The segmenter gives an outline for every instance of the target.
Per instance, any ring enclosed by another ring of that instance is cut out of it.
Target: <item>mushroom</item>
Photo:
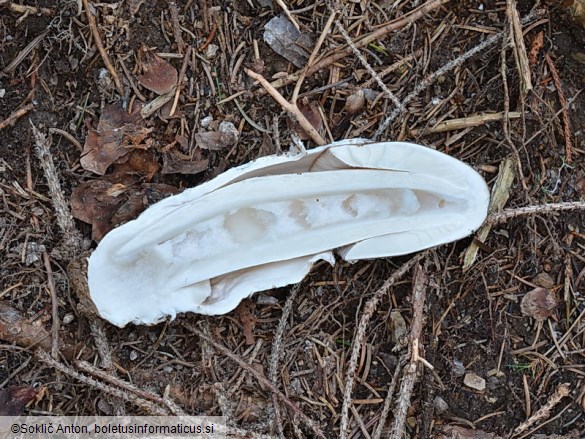
[[[469,166],[447,155],[423,146],[401,142],[373,142],[362,139],[340,141],[299,154],[264,157],[227,171],[208,182],[167,198],[150,207],[137,218],[109,232],[89,258],[88,279],[91,296],[101,316],[121,328],[128,323],[153,324],[184,311],[216,316],[231,311],[245,298],[256,292],[299,282],[319,259],[334,263],[333,250],[346,261],[404,255],[466,237],[478,228],[486,218],[489,199],[488,189],[482,177]]]

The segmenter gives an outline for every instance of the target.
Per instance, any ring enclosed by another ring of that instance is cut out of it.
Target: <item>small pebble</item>
[[[478,391],[484,391],[486,387],[486,382],[484,379],[473,373],[470,372],[465,375],[464,379],[464,383],[466,386]]]
[[[135,350],[131,351],[130,356],[130,360],[133,361],[137,360],[138,356],[138,354]]]
[[[74,319],[74,315],[71,313],[69,313],[64,316],[62,321],[63,321],[64,324],[68,324],[72,322]]]
[[[207,116],[203,118],[202,118],[200,122],[201,127],[206,128],[210,125],[213,120],[213,117],[211,116]]]
[[[447,411],[449,407],[445,400],[439,396],[436,396],[433,401],[434,406],[436,414],[441,414]]]
[[[463,376],[465,373],[465,368],[461,360],[455,358],[452,362],[453,370],[453,374],[456,376]]]

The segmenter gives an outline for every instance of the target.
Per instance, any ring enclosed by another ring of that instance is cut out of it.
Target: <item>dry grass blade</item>
[[[12,125],[20,118],[25,115],[34,108],[34,104],[28,104],[13,113],[7,118],[4,120],[0,121],[0,130]]]

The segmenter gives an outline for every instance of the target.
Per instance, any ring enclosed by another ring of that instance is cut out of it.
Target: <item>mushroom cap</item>
[[[240,301],[255,292],[299,282],[319,259],[334,263],[333,251],[347,261],[404,255],[469,236],[487,217],[489,191],[482,177],[469,166],[447,155],[423,146],[402,142],[373,142],[362,139],[352,139],[313,149],[306,153],[264,157],[227,171],[206,183],[165,199],[153,205],[137,218],[109,232],[100,243],[89,259],[88,279],[91,296],[101,316],[120,327],[128,323],[151,324],[187,311],[210,315],[224,314],[234,309]]]

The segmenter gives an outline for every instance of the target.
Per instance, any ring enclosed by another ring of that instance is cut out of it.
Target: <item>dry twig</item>
[[[89,26],[96,46],[101,56],[105,66],[111,75],[117,90],[120,95],[123,96],[124,92],[119,76],[116,70],[112,64],[106,51],[104,47],[98,30],[95,18],[92,13],[89,4],[89,0],[82,0]]]
[[[570,384],[566,383],[559,385],[553,394],[549,398],[546,404],[537,411],[528,419],[516,428],[513,433],[515,437],[525,431],[537,422],[546,419],[550,416],[550,412],[561,400],[565,396],[569,395],[570,391]]]
[[[64,235],[64,247],[69,250],[73,254],[78,254],[82,247],[83,240],[75,225],[65,197],[61,189],[59,177],[53,161],[49,143],[45,135],[38,130],[34,124],[30,121],[35,141],[36,151],[38,157],[46,178],[49,190],[49,194],[51,199],[59,227]]]
[[[389,289],[398,281],[417,263],[427,256],[427,251],[418,254],[404,264],[390,276],[368,301],[365,306],[352,342],[352,349],[345,377],[340,426],[340,438],[344,439],[347,433],[348,423],[349,405],[351,402],[351,397],[360,351],[363,343],[365,339],[367,326],[383,297],[387,294]]]
[[[292,410],[294,414],[300,418],[316,435],[318,437],[325,439],[324,435],[320,428],[316,425],[313,420],[303,413],[300,408],[285,395],[271,382],[263,375],[224,346],[218,343],[210,337],[192,325],[186,324],[185,327],[204,341],[210,344],[222,353],[237,363],[242,368],[249,372],[252,375],[263,385],[268,388],[286,405]]]
[[[531,77],[530,67],[524,42],[522,28],[515,0],[507,0],[507,13],[509,22],[511,39],[513,40],[514,55],[521,82],[522,93],[524,94],[533,89]]]
[[[420,265],[416,265],[415,269],[413,291],[413,316],[409,340],[410,340],[411,361],[405,366],[400,390],[398,395],[393,425],[391,431],[390,438],[395,439],[399,439],[403,437],[404,433],[404,425],[411,398],[412,393],[417,377],[418,362],[423,358],[419,356],[418,349],[419,341],[422,334],[424,309],[424,304],[426,297],[426,293],[427,277]]]
[[[496,212],[489,215],[485,223],[490,225],[503,223],[509,220],[509,219],[521,216],[535,214],[548,214],[561,211],[580,210],[585,210],[585,202],[578,201],[576,202],[571,202],[551,203],[504,210],[500,212]]]
[[[564,129],[566,163],[572,163],[572,150],[573,149],[571,136],[570,124],[567,109],[567,101],[562,87],[557,69],[548,53],[544,57],[548,65],[559,97],[559,101],[561,106]]]
[[[19,109],[9,116],[9,117],[2,121],[0,121],[0,130],[12,125],[21,117],[28,113],[28,112],[34,108],[34,105],[31,103]]]
[[[275,99],[277,103],[291,115],[291,117],[295,118],[315,143],[319,145],[325,145],[326,141],[321,136],[312,124],[309,122],[296,105],[290,103],[261,75],[249,69],[245,69],[246,74],[260,83],[271,96]]]

